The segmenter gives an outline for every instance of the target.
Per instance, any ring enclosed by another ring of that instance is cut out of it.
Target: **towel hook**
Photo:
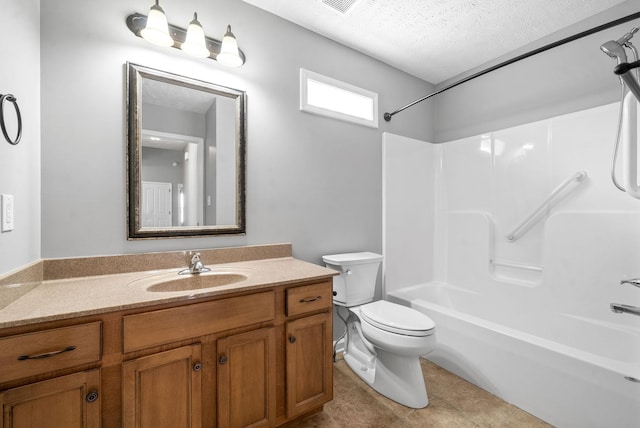
[[[11,94],[0,95],[0,127],[5,138],[9,144],[16,145],[18,144],[21,138],[22,132],[22,122],[21,115],[19,107],[17,103],[17,99]],[[15,140],[12,140],[9,136],[6,129],[4,114],[4,104],[5,100],[13,104],[16,113],[17,121],[18,128],[17,133]]]

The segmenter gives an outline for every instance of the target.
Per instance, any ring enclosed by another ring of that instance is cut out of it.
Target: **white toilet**
[[[418,356],[431,352],[435,346],[435,323],[427,316],[411,308],[385,301],[373,301],[378,270],[382,259],[381,255],[368,252],[353,253],[322,256],[327,267],[342,272],[339,276],[334,277],[334,305],[348,307],[349,315],[346,321],[347,326],[344,359],[354,372],[379,393],[403,405],[414,408],[422,408],[428,406],[428,398]]]

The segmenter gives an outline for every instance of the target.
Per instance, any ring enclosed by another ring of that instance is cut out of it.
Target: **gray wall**
[[[222,124],[234,123],[236,112],[236,106],[234,101],[229,98],[218,97],[216,111],[216,119],[219,123],[216,127],[216,160],[215,167],[216,183],[215,200],[216,220],[217,224],[236,224],[237,220],[236,210],[237,202],[237,182],[236,175],[238,159],[235,141],[236,139],[236,129]]]
[[[303,67],[379,93],[381,114],[433,89],[431,85],[238,0],[170,2],[163,5],[171,23],[185,27],[196,9],[207,34],[219,39],[230,23],[248,60],[242,68],[230,69],[207,59],[192,59],[177,50],[156,47],[133,35],[125,25],[125,16],[136,11],[146,14],[152,1],[59,0],[41,3],[42,59],[42,257],[63,257],[131,253],[281,242],[293,242],[295,256],[319,263],[321,254],[357,250],[381,251],[381,135],[384,130],[423,140],[433,140],[432,106],[423,104],[389,124],[383,121],[377,130],[300,112],[298,108],[299,67]],[[248,115],[247,235],[242,236],[136,241],[126,241],[124,64],[128,61],[248,91]]]
[[[216,224],[216,167],[217,123],[218,117],[217,108],[219,97],[216,97],[207,111],[205,115],[206,129],[206,137],[204,143],[205,148],[204,151],[205,167],[204,172],[204,192],[203,196],[205,199],[205,224]],[[225,119],[235,122],[235,114],[230,117]],[[210,198],[211,204],[206,203]]]
[[[0,134],[0,194],[14,194],[14,231],[0,233],[0,274],[11,271],[40,258],[40,211],[40,42],[40,5],[38,0],[0,0],[0,9],[2,17],[2,36],[0,40],[0,52],[2,56],[0,71],[0,94],[13,94],[17,99],[23,121],[23,130],[21,142],[15,146],[8,144]],[[10,137],[15,137],[17,130],[17,123],[12,104],[5,102],[4,108]]]
[[[206,115],[202,114],[180,109],[169,108],[145,103],[143,104],[142,129],[156,131],[202,138],[206,137]]]
[[[633,27],[640,25],[640,19],[588,36],[526,59],[480,77],[434,97],[432,101],[435,113],[434,142],[445,142],[498,129],[502,129],[567,113],[618,101],[620,96],[618,80],[613,74],[614,61],[599,50],[599,46],[606,41],[619,38]],[[440,84],[439,88],[493,65],[537,48],[640,10],[640,0],[628,0],[618,6],[536,42],[517,51]],[[612,142],[615,134],[612,129]]]

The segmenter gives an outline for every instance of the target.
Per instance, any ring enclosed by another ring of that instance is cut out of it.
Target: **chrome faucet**
[[[210,269],[204,266],[200,258],[200,253],[195,252],[191,257],[189,267],[179,272],[180,275],[187,274],[198,274],[210,271]]]
[[[199,273],[208,271],[209,269],[205,267],[200,258],[200,253],[196,253],[192,256],[189,268],[190,273],[195,274],[199,274]]]

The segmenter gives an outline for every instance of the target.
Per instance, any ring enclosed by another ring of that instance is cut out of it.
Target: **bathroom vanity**
[[[45,280],[11,303],[0,307],[0,426],[17,428],[26,426],[69,427],[202,427],[277,426],[322,409],[323,404],[332,399],[332,278],[334,271],[289,257],[254,259],[211,265],[212,271],[201,276],[177,276],[178,268],[139,272],[128,272],[77,278]],[[66,296],[70,301],[66,310],[49,309]],[[220,285],[220,277],[235,274],[231,283]],[[40,308],[32,307],[38,299],[42,299]],[[207,264],[208,253],[203,252],[203,261]],[[15,314],[23,311],[23,319]]]

